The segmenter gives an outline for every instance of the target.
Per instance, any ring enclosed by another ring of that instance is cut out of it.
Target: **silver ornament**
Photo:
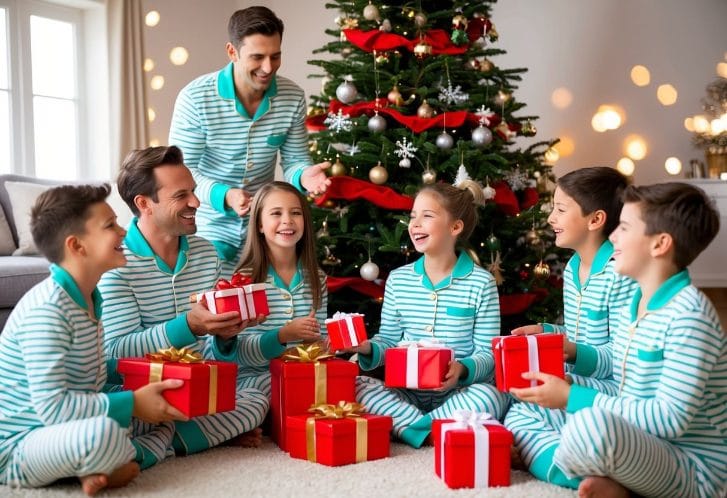
[[[391,23],[389,19],[384,19],[381,24],[379,28],[380,31],[387,32],[391,32],[392,28],[392,27]]]
[[[486,200],[490,200],[495,198],[496,192],[496,190],[488,184],[482,189],[483,193]]]
[[[373,21],[379,19],[379,12],[378,8],[374,5],[370,3],[363,9],[363,15],[366,20]]]
[[[360,274],[363,279],[369,281],[374,281],[378,277],[379,273],[379,267],[370,259],[360,267]]]
[[[426,15],[422,12],[418,12],[414,17],[414,21],[415,25],[419,28],[423,28],[426,24],[427,23],[427,19]]]
[[[451,149],[453,147],[454,143],[452,136],[445,132],[442,132],[436,139],[436,144],[440,149],[447,150]]]
[[[374,133],[378,133],[382,132],[386,129],[387,125],[385,118],[384,118],[377,113],[370,118],[367,125],[369,130]]]
[[[487,145],[492,142],[493,135],[490,129],[482,125],[480,125],[472,131],[472,141],[475,146],[479,148],[485,147]]]
[[[353,83],[347,80],[339,85],[336,90],[336,96],[338,100],[345,104],[348,104],[354,101],[357,96],[358,91]]]
[[[430,169],[426,169],[422,175],[422,182],[425,184],[433,184],[436,180],[436,172]]]
[[[406,158],[404,158],[399,161],[399,166],[403,168],[409,168],[411,167],[411,163],[410,159]]]

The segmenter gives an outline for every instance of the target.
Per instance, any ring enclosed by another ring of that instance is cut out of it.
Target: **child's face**
[[[77,237],[83,246],[86,259],[85,264],[87,268],[95,270],[101,273],[125,265],[127,260],[123,253],[122,243],[126,233],[125,229],[119,226],[116,221],[116,215],[107,202],[98,202],[89,208],[90,215],[85,224],[85,233]]]
[[[641,217],[641,209],[638,203],[625,203],[621,212],[619,225],[611,234],[609,238],[614,246],[614,269],[619,273],[635,279],[639,276],[639,271],[646,267],[650,259],[650,236],[645,234],[646,226]]]
[[[264,236],[267,244],[270,249],[280,248],[285,249],[295,249],[296,244],[303,237],[305,226],[303,212],[299,197],[293,193],[280,190],[273,190],[266,197],[260,209],[259,225],[258,229]]]
[[[418,252],[431,255],[454,251],[457,237],[462,227],[457,228],[456,222],[449,213],[441,204],[437,196],[425,191],[416,196],[410,216],[408,231],[415,248]]]
[[[178,165],[164,165],[154,169],[154,173],[157,185],[157,202],[149,201],[152,208],[151,216],[156,227],[166,235],[177,236],[193,234],[197,231],[196,222],[196,211],[201,203],[194,193],[195,183],[191,173],[188,168]]]
[[[555,244],[559,247],[573,249],[577,250],[580,245],[585,239],[588,233],[588,227],[589,217],[583,215],[580,207],[576,201],[562,190],[556,186],[553,201],[553,209],[548,218],[548,222],[553,228],[555,235]]]

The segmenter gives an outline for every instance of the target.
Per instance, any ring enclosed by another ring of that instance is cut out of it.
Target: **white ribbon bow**
[[[325,320],[326,324],[337,321],[341,320],[345,321],[348,334],[352,346],[357,346],[359,342],[356,335],[355,328],[353,321],[353,317],[365,316],[359,313],[346,313],[338,311],[330,318]]]
[[[425,339],[413,340],[407,340],[401,341],[396,345],[399,347],[407,347],[406,374],[406,388],[415,389],[419,387],[418,377],[419,367],[419,361],[418,348],[423,347],[444,347],[444,342],[436,338],[423,338]]]
[[[501,425],[490,413],[485,413],[473,412],[469,410],[458,410],[453,413],[454,422],[442,424],[440,438],[440,460],[442,480],[445,480],[446,465],[445,464],[445,437],[447,432],[453,430],[465,430],[469,428],[473,430],[475,439],[474,444],[475,453],[473,465],[474,465],[474,488],[489,487],[489,432],[483,425]]]

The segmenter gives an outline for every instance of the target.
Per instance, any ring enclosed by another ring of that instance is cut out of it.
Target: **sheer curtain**
[[[147,118],[147,101],[144,71],[143,15],[142,0],[107,0],[109,44],[110,107],[111,117],[110,129],[111,135],[110,148],[111,167],[112,175],[116,172],[126,154],[132,149],[143,148],[148,145],[149,133]]]

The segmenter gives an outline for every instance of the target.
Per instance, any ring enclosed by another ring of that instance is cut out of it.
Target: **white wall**
[[[529,68],[515,97],[528,104],[523,113],[539,115],[537,139],[545,139],[567,134],[575,140],[575,154],[559,161],[554,171],[560,175],[582,166],[600,164],[613,166],[622,155],[622,143],[627,134],[639,133],[649,144],[649,155],[637,164],[634,178],[637,184],[669,179],[663,165],[668,156],[677,156],[686,167],[690,158],[703,157],[690,143],[690,135],[683,127],[684,118],[699,113],[705,85],[716,77],[715,66],[727,56],[727,2],[722,0],[551,0],[544,2],[529,0],[502,0],[493,8],[493,20],[501,37],[495,46],[506,50],[508,54],[493,59],[501,68],[524,67]],[[158,67],[150,74],[164,74],[167,83],[161,91],[149,91],[150,103],[157,111],[157,119],[151,126],[153,137],[165,144],[176,92],[195,76],[218,69],[226,63],[225,49],[227,20],[234,10],[256,4],[268,5],[286,24],[283,42],[284,59],[280,73],[297,81],[309,95],[320,93],[320,80],[306,77],[319,69],[304,62],[322,56],[311,53],[329,40],[323,29],[333,28],[337,12],[325,9],[325,0],[202,1],[194,0],[144,0],[146,10],[157,9],[163,19],[156,28],[146,28],[146,53],[156,61]],[[618,130],[599,134],[590,127],[591,119],[598,106],[604,103],[617,103],[625,109],[628,121]],[[569,109],[557,110],[550,104],[550,94],[557,87],[568,87],[575,98]],[[664,108],[656,98],[656,88],[663,83],[671,83],[679,92],[676,104]],[[646,87],[636,87],[630,80],[630,68],[637,63],[647,66],[651,72],[651,83]],[[176,45],[184,45],[191,53],[189,62],[183,67],[172,66],[167,57],[169,50]]]

